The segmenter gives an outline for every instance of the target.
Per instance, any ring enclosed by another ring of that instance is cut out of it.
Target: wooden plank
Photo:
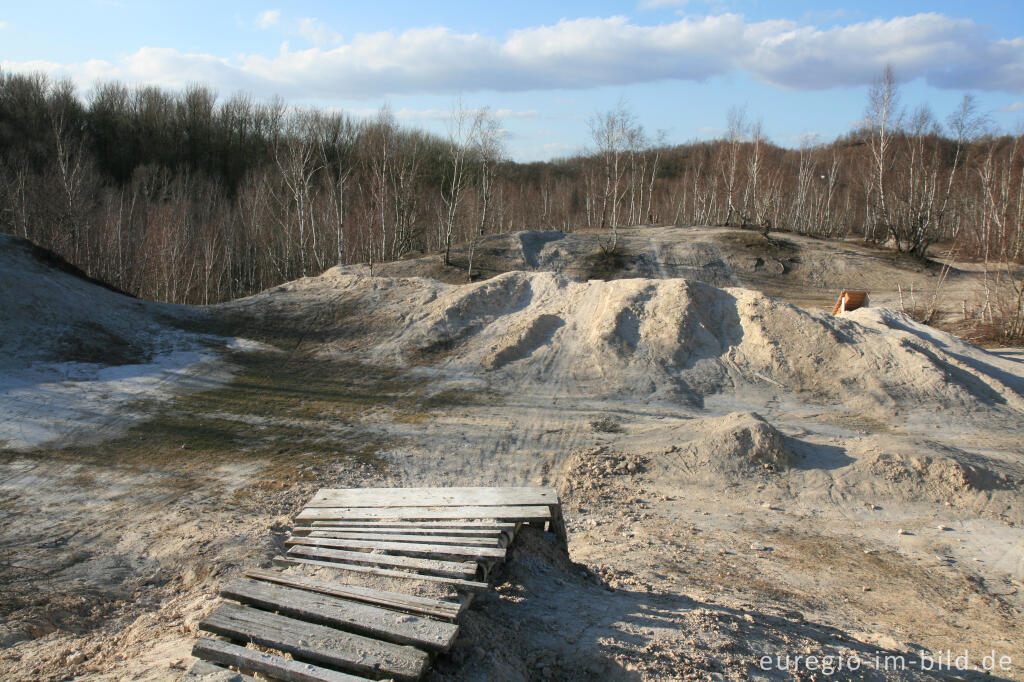
[[[256,678],[233,671],[214,664],[207,661],[199,660],[194,663],[184,675],[180,678],[179,682],[258,682]]]
[[[296,526],[291,529],[292,535],[309,535],[317,532],[354,533],[368,533],[387,534],[454,537],[479,538],[499,537],[503,535],[510,536],[516,531],[513,523],[502,528],[484,529],[434,528],[421,528],[416,526],[384,527],[373,525],[324,525],[320,526]]]
[[[459,603],[353,585],[318,580],[304,576],[287,574],[277,571],[270,571],[252,568],[245,573],[246,577],[343,598],[369,603],[388,608],[446,619],[455,619],[461,610]]]
[[[504,559],[506,552],[505,548],[461,545],[450,545],[428,544],[412,542],[393,542],[293,536],[285,541],[285,546],[303,545],[347,549],[360,549],[436,556],[459,557],[468,557],[490,559]]]
[[[295,565],[308,565],[339,570],[396,578],[416,580],[450,585],[460,590],[483,592],[489,588],[488,583],[483,582],[429,575],[417,573],[359,565],[290,557],[277,557],[273,559],[274,564],[285,567]]]
[[[415,570],[438,575],[454,577],[472,577],[478,568],[474,562],[459,561],[455,562],[419,557],[414,557],[335,549],[304,543],[301,549],[294,547],[295,553],[351,563],[357,563]]]
[[[299,619],[398,644],[404,644],[434,651],[448,651],[458,631],[458,625],[421,616],[414,616],[340,598],[250,579],[243,578],[231,581],[221,591],[221,596],[251,606]]]
[[[555,488],[545,487],[457,487],[433,488],[392,488],[322,489],[316,493],[307,506],[314,507],[431,507],[549,505],[558,503],[558,496]]]
[[[556,504],[551,506],[552,516],[549,527],[556,539],[563,547],[567,548],[567,533],[560,504]]]
[[[425,672],[429,661],[428,654],[413,647],[389,643],[272,613],[230,603],[225,603],[199,624],[199,629],[236,640],[250,642],[291,654],[296,659],[373,677],[390,676],[400,680],[414,682]]]
[[[300,521],[376,519],[411,520],[486,519],[498,519],[528,521],[545,521],[551,518],[551,512],[548,506],[496,506],[492,507],[480,506],[446,507],[399,507],[377,508],[333,507],[306,507],[295,519]]]
[[[392,542],[403,542],[483,546],[497,546],[504,536],[500,533],[490,536],[453,536],[392,534],[384,533],[342,532],[327,530],[316,530],[304,535],[297,535],[293,537],[309,537]]]
[[[408,521],[381,519],[355,519],[342,521],[336,520],[312,521],[309,526],[302,526],[298,528],[353,527],[380,529],[415,529],[430,532],[441,530],[461,530],[470,531],[474,530],[490,532],[498,530],[507,531],[515,529],[517,523],[492,520],[466,521],[418,521],[414,520]]]
[[[289,659],[224,641],[201,637],[194,645],[191,655],[225,666],[229,665],[267,675],[284,682],[366,682],[368,678],[360,677]]]

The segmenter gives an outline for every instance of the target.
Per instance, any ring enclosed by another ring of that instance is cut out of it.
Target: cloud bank
[[[499,38],[435,27],[355,35],[345,41],[331,28],[315,20],[301,20],[299,38],[310,46],[295,50],[286,41],[275,55],[245,54],[230,57],[182,52],[172,47],[143,47],[118,62],[98,60],[69,64],[42,61],[1,63],[8,71],[39,71],[70,76],[87,89],[98,79],[115,79],[174,87],[198,80],[228,91],[241,89],[264,95],[279,94],[286,97],[355,99],[408,94],[449,94],[489,90],[505,92],[552,89],[582,89],[676,80],[701,81],[720,75],[743,73],[770,85],[797,91],[867,84],[890,62],[901,80],[923,79],[933,87],[1024,93],[1024,38],[999,39],[974,21],[929,13],[823,28],[789,20],[751,22],[736,14],[684,18],[668,24],[642,25],[622,17],[565,19],[556,24],[517,29]],[[257,18],[269,28],[281,20],[278,12],[269,10]]]

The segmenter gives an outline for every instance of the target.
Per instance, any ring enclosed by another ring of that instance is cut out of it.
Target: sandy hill
[[[53,440],[94,437],[92,430],[108,422],[131,423],[127,416],[117,412],[132,402],[168,396],[198,375],[224,376],[223,368],[209,363],[214,354],[206,349],[224,345],[224,340],[185,331],[186,327],[197,327],[206,316],[196,310],[132,298],[88,277],[50,252],[21,239],[0,234],[0,411],[5,416],[0,423],[0,447],[30,447]]]
[[[904,306],[912,307],[910,291],[913,286],[918,306],[929,304],[941,269],[940,263],[925,264],[887,250],[872,248],[854,240],[829,240],[776,231],[766,238],[756,231],[733,228],[653,226],[621,229],[615,255],[607,256],[608,234],[595,232],[522,231],[483,237],[473,249],[474,276],[485,278],[512,271],[544,271],[562,274],[574,280],[642,278],[683,278],[716,286],[754,289],[809,309],[830,310],[840,289],[869,289],[877,305],[900,309],[899,288],[904,289]],[[403,260],[374,266],[374,274],[389,276],[424,276],[453,283],[465,283],[470,251],[464,244],[453,250],[451,267],[443,267],[440,255],[410,256]],[[972,304],[978,277],[969,267],[953,268],[942,284],[942,303],[952,312],[959,311],[962,298]],[[366,266],[352,266],[352,270],[366,275]]]
[[[319,278],[303,279],[226,307],[235,310],[244,308],[279,325],[290,323],[314,332],[327,353],[335,349],[362,359],[406,365],[431,365],[435,370],[485,380],[497,388],[512,386],[546,396],[570,395],[674,400],[702,408],[706,397],[781,386],[798,394],[884,421],[894,409],[942,407],[967,412],[1002,410],[1014,420],[1024,412],[1024,382],[1015,373],[1018,364],[981,350],[896,312],[882,308],[861,309],[840,317],[808,311],[750,289],[720,288],[687,279],[629,279],[581,282],[549,272],[511,272],[474,284],[450,285],[423,278],[371,278],[336,269]],[[307,313],[329,303],[335,307],[321,323]]]

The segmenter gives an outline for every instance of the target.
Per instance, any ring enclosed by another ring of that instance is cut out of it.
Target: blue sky
[[[110,79],[178,88],[190,82],[207,82],[223,96],[242,90],[264,99],[278,94],[291,104],[342,108],[363,117],[387,102],[402,122],[444,133],[444,118],[458,96],[467,107],[490,106],[503,121],[508,155],[523,161],[571,154],[588,145],[587,118],[623,100],[652,136],[663,129],[672,143],[720,136],[730,106],[745,106],[749,117],[762,120],[766,134],[776,143],[795,147],[805,135],[828,140],[849,130],[863,115],[867,86],[888,62],[894,66],[906,107],[928,103],[942,121],[967,91],[974,94],[995,127],[1014,132],[1024,119],[1024,7],[1018,2],[861,2],[855,7],[815,2],[640,0],[633,2],[518,2],[504,8],[478,2],[233,2],[79,0],[75,2],[10,3],[0,7],[0,65],[7,71],[40,71],[73,78],[86,97],[96,81]]]

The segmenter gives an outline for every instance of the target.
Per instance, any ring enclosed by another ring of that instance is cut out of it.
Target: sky
[[[969,92],[995,129],[1012,133],[1024,127],[1024,4],[1018,0],[859,1],[856,5],[802,0],[658,0],[565,2],[522,0],[502,7],[483,2],[336,0],[332,2],[170,1],[80,0],[68,2],[0,2],[0,69],[11,72],[40,72],[72,79],[86,99],[97,83],[110,80],[180,89],[191,83],[208,84],[224,99],[239,91],[263,100],[278,96],[295,106],[340,108],[358,117],[369,117],[387,103],[401,123],[444,134],[453,107],[490,108],[505,130],[505,150],[512,159],[528,161],[571,155],[592,145],[588,119],[622,102],[651,137],[677,143],[722,136],[731,107],[744,107],[748,120],[761,120],[765,134],[777,144],[793,148],[807,141],[829,141],[862,121],[869,86],[890,63],[900,84],[901,103],[909,110],[926,103],[942,122]]]

